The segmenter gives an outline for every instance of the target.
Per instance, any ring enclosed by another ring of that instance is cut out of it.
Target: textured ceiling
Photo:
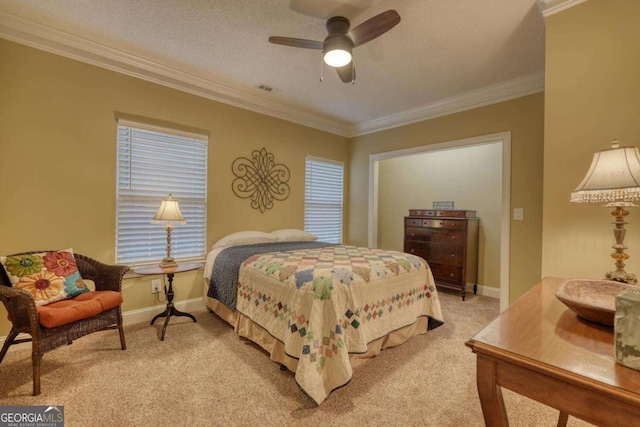
[[[438,102],[486,87],[544,71],[544,20],[535,0],[254,0],[0,0],[0,11],[23,18],[216,83],[250,95],[255,96],[347,126],[379,119]],[[399,25],[380,37],[354,50],[357,78],[355,84],[343,84],[333,69],[322,65],[321,52],[271,44],[266,40],[272,35],[304,38],[322,41],[326,35],[324,24],[328,17],[341,14],[351,20],[352,27],[388,9],[396,9],[402,18]],[[259,84],[266,84],[279,90],[268,93],[255,88]]]

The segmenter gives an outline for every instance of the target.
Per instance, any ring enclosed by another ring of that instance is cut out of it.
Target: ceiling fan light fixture
[[[338,47],[332,49],[325,52],[323,58],[325,63],[330,66],[335,67],[341,67],[346,65],[350,63],[352,59],[351,52],[342,48]]]
[[[330,35],[325,39],[323,49],[323,59],[326,64],[332,67],[342,67],[348,64],[352,61],[352,55],[353,43],[347,36],[341,35]],[[339,23],[342,21],[336,21]]]
[[[382,35],[397,25],[401,19],[397,11],[391,9],[374,16],[363,22],[354,28],[350,29],[350,21],[344,16],[334,16],[328,19],[325,25],[328,34],[323,42],[312,40],[288,37],[274,36],[269,37],[269,42],[280,45],[319,50],[323,50],[323,61],[328,65],[335,68],[341,80],[345,83],[353,83],[355,79],[355,68],[353,64],[352,50]]]

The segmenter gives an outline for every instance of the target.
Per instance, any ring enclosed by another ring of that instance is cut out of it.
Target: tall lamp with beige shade
[[[162,201],[159,209],[155,216],[152,218],[151,222],[157,224],[163,224],[166,226],[167,236],[167,255],[161,262],[159,266],[164,269],[169,269],[177,267],[177,264],[171,255],[171,233],[174,224],[184,224],[186,223],[180,211],[178,201],[173,199],[170,192],[168,199]]]
[[[571,194],[571,202],[607,203],[603,206],[614,208],[611,214],[615,217],[614,226],[614,233],[616,244],[612,246],[616,251],[610,255],[616,262],[616,270],[605,274],[605,279],[632,284],[637,284],[637,279],[635,274],[628,273],[624,270],[625,262],[630,256],[624,252],[627,248],[623,243],[626,232],[625,225],[625,218],[629,213],[625,208],[636,206],[633,202],[640,200],[640,152],[637,147],[628,146],[620,147],[618,141],[614,140],[610,149],[600,151],[595,153],[590,167],[586,175],[580,184]]]

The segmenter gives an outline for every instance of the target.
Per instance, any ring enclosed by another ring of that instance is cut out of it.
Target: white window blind
[[[178,202],[186,224],[175,224],[171,234],[171,254],[177,261],[205,257],[206,243],[206,232],[207,136],[194,134],[127,121],[119,120],[117,140],[117,191],[116,234],[116,259],[119,264],[136,264],[159,261],[166,256],[166,228],[161,224],[151,224],[151,219],[156,213],[161,203],[170,193]]]
[[[304,216],[305,230],[318,236],[319,241],[338,244],[342,242],[343,204],[343,187],[344,165],[340,162],[307,156],[305,172],[305,207]]]

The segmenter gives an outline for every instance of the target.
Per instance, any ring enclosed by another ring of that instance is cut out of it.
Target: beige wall
[[[59,249],[71,247],[76,251],[108,263],[114,262],[115,247],[116,115],[122,114],[209,131],[207,247],[227,233],[245,229],[268,231],[278,228],[303,227],[304,191],[304,159],[307,154],[343,161],[348,165],[348,139],[209,100],[0,39],[0,198],[3,207],[0,211],[0,254],[39,249]],[[231,192],[231,163],[237,157],[250,155],[251,151],[264,147],[275,154],[275,160],[289,166],[291,173],[289,198],[263,214],[250,208],[248,199],[239,199]],[[128,279],[124,285],[124,311],[154,306],[148,278]],[[177,301],[201,296],[202,271],[177,274],[175,284]],[[10,327],[4,307],[0,307],[0,336],[6,335]]]
[[[614,266],[609,256],[613,239],[608,210],[592,204],[571,204],[568,196],[585,174],[594,152],[608,147],[610,139],[619,138],[624,145],[639,145],[640,77],[640,25],[640,3],[636,0],[591,0],[546,18],[546,92],[364,136],[346,139],[216,102],[8,42],[0,39],[0,200],[4,201],[0,214],[0,254],[26,250],[68,247],[107,262],[113,262],[115,233],[115,115],[119,113],[210,132],[209,169],[208,246],[226,233],[249,228],[264,230],[283,227],[302,227],[304,155],[309,154],[347,162],[345,243],[367,245],[369,155],[511,130],[512,149],[511,206],[525,208],[525,221],[511,221],[510,297],[512,302],[545,275],[599,277]],[[291,197],[263,215],[231,194],[231,161],[264,145],[292,170]],[[125,311],[156,305],[149,292],[148,279],[130,279],[125,282]],[[626,241],[631,257],[626,270],[640,274],[640,210],[631,210]],[[176,275],[177,300],[200,297],[201,272]],[[0,307],[0,337],[7,334],[9,327],[4,309]]]
[[[609,148],[611,139],[618,138],[622,145],[640,146],[640,24],[640,2],[636,0],[590,0],[546,19],[546,33],[544,187],[542,274],[566,277],[602,278],[605,272],[616,269],[610,255],[614,241],[609,209],[596,204],[569,203],[570,194],[583,178],[590,164],[594,152]],[[626,270],[640,275],[640,211],[631,208],[627,235],[625,240],[630,256]]]
[[[488,106],[351,139],[349,143],[350,149],[349,220],[348,239],[351,244],[367,245],[369,156],[372,154],[502,132],[511,130],[511,206],[524,208],[525,221],[511,221],[510,264],[510,300],[513,301],[540,280],[542,219],[542,183],[544,95],[540,93]]]
[[[432,201],[454,201],[456,209],[476,210],[480,218],[478,284],[491,287],[500,287],[500,254],[502,167],[502,143],[493,143],[461,148],[442,150],[379,161],[378,206],[378,248],[402,251],[404,246],[404,217],[408,215],[411,208],[432,208]]]

